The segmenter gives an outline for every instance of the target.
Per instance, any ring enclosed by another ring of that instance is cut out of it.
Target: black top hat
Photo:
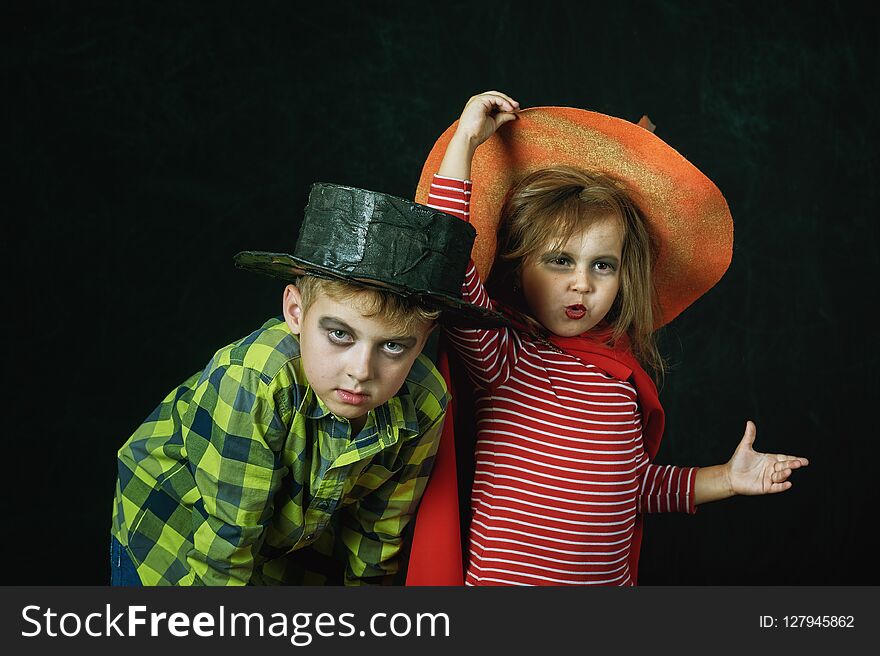
[[[387,194],[327,183],[314,183],[311,188],[294,254],[256,251],[243,251],[234,256],[238,267],[290,281],[304,275],[343,280],[368,287],[392,292],[429,307],[443,311],[442,322],[464,327],[497,327],[509,324],[502,314],[463,301],[460,290],[476,233],[471,225],[457,218],[423,205]]]

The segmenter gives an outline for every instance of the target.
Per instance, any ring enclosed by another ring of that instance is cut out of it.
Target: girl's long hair
[[[653,326],[659,310],[652,272],[656,252],[644,220],[622,183],[605,174],[562,165],[540,169],[529,174],[509,191],[501,211],[496,259],[486,285],[490,295],[516,312],[538,337],[546,337],[548,333],[529,313],[519,288],[523,264],[546,250],[560,247],[592,221],[610,213],[620,218],[624,231],[619,293],[604,320],[613,328],[608,342],[611,346],[625,334],[629,337],[631,353],[659,380],[667,367],[659,351]]]

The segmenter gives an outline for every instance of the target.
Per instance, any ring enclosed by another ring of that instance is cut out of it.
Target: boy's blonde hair
[[[659,310],[652,275],[655,252],[646,224],[623,184],[605,174],[561,165],[537,170],[524,178],[510,190],[501,209],[496,260],[487,283],[490,294],[520,312],[538,334],[547,334],[541,325],[528,315],[518,288],[523,265],[529,258],[536,257],[544,250],[561,247],[577,232],[597,218],[613,214],[620,219],[624,235],[620,276],[620,290],[605,320],[613,327],[611,340],[612,344],[625,333],[629,336],[633,353],[642,364],[661,377],[666,367],[657,347],[653,326]]]
[[[357,298],[358,310],[367,317],[381,316],[390,326],[404,334],[412,332],[418,323],[432,323],[438,319],[441,312],[405,298],[392,292],[366,287],[341,280],[327,279],[306,275],[298,278],[296,284],[300,292],[302,309],[304,313],[317,297],[318,293],[323,293],[335,301],[343,302]]]

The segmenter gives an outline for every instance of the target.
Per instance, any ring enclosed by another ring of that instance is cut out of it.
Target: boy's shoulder
[[[215,353],[207,370],[220,367],[237,366],[253,371],[267,384],[275,380],[280,372],[288,371],[292,362],[298,364],[300,357],[300,347],[298,337],[294,335],[281,317],[273,317],[265,322],[262,326],[246,336],[220,349]]]
[[[445,380],[433,361],[422,352],[416,359],[405,381],[400,393],[406,393],[411,397],[415,405],[423,411],[436,418],[445,411],[450,397]]]

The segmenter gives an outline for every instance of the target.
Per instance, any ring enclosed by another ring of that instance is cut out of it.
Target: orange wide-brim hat
[[[497,230],[501,208],[507,193],[515,183],[534,170],[560,164],[604,172],[624,183],[637,207],[645,218],[657,249],[654,276],[661,313],[655,324],[655,329],[669,322],[718,282],[730,264],[733,244],[733,222],[727,203],[716,185],[683,156],[653,133],[646,116],[639,124],[599,113],[569,107],[537,107],[520,111],[517,120],[508,122],[476,150],[472,164],[473,196],[471,204],[471,221],[478,233],[471,255],[483,280],[487,278],[495,259]],[[438,170],[447,146],[457,128],[457,120],[436,141],[424,165],[415,198],[417,202],[426,203],[432,178]]]

